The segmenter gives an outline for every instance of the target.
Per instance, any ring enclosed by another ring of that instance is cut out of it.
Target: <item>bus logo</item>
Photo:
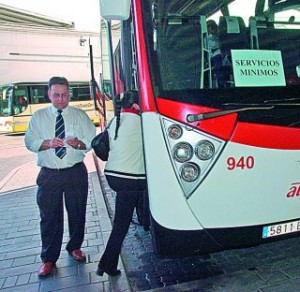
[[[295,182],[297,183],[292,183],[290,188],[287,194],[286,195],[287,198],[292,198],[296,196],[300,196],[300,182]]]

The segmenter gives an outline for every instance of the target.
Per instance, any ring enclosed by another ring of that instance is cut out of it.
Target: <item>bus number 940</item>
[[[233,170],[237,168],[242,169],[252,169],[254,166],[254,158],[253,156],[249,156],[245,157],[243,156],[237,159],[233,157],[228,157],[227,162],[227,169],[229,170]]]

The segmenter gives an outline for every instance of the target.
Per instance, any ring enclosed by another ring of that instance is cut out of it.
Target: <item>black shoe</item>
[[[143,227],[144,231],[150,231],[150,226],[148,225],[144,225]]]
[[[113,271],[106,271],[104,268],[98,267],[96,273],[99,276],[103,276],[104,272],[110,276],[113,277],[117,276],[121,274],[121,271],[117,269]]]

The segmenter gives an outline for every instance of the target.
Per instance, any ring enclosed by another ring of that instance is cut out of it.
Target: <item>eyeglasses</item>
[[[57,93],[53,93],[52,95],[55,99],[62,98],[60,99],[65,99],[69,97],[69,93],[63,93],[61,94]]]

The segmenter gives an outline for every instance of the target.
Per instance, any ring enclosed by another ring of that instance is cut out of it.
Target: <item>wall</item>
[[[0,37],[1,41],[0,48],[0,85],[21,81],[47,81],[51,76],[56,75],[64,76],[70,80],[77,81],[89,81],[91,78],[89,50],[89,40],[93,47],[93,56],[95,78],[98,82],[101,70],[100,47],[100,37],[98,33],[77,31],[73,29],[59,28],[52,28],[33,26],[22,26],[11,24],[0,24]]]

